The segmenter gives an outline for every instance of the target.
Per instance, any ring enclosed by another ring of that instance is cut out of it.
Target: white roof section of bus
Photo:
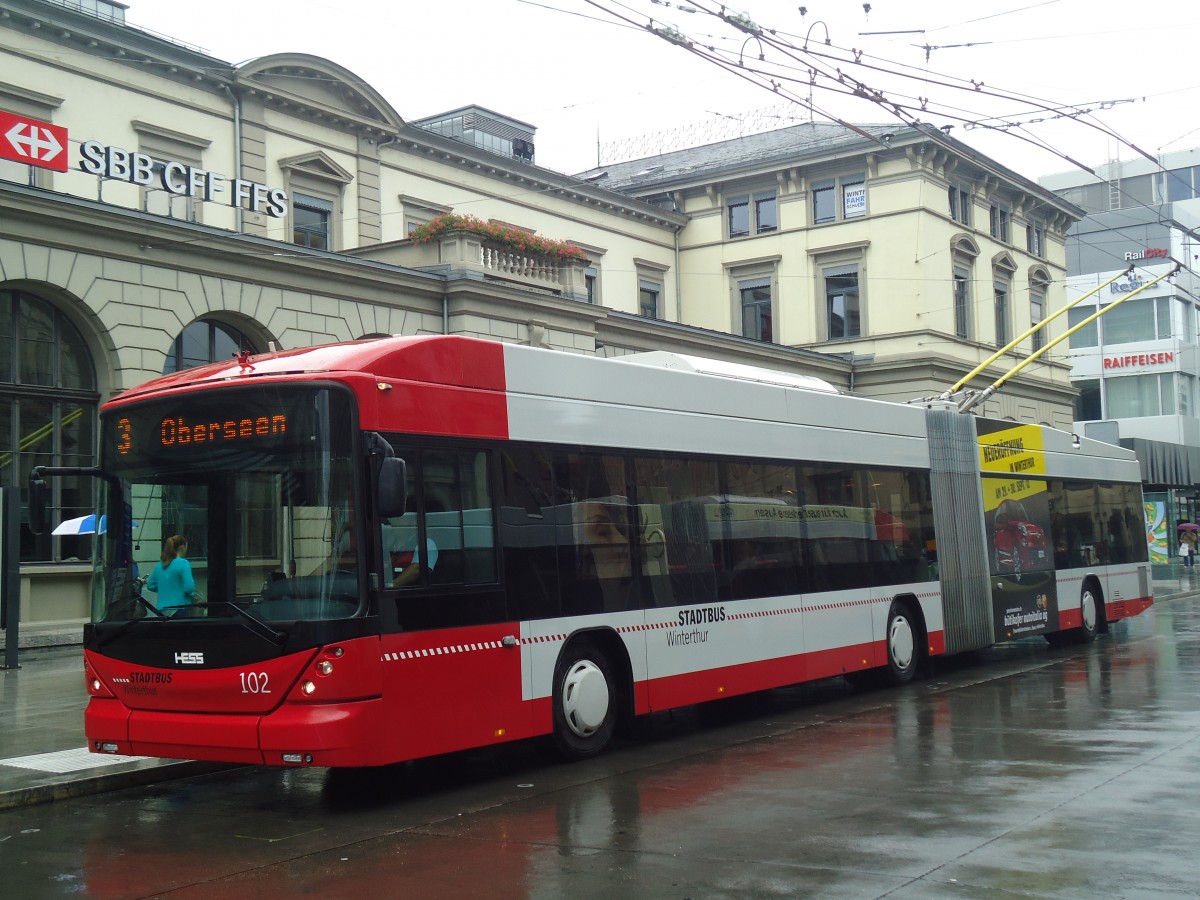
[[[1079,448],[1074,447],[1073,434],[1045,426],[1041,427],[1045,465],[1044,475],[1069,479],[1118,480],[1141,482],[1141,466],[1132,450],[1105,442],[1079,437]]]
[[[748,381],[786,386],[829,393],[840,393],[832,384],[818,378],[731,362],[715,360],[663,351],[652,351],[620,357],[617,361],[662,367],[701,374],[715,375]]]
[[[511,439],[695,453],[731,454],[768,458],[830,459],[848,463],[926,468],[930,465],[923,409],[788,386],[505,344],[505,375],[508,394],[509,432]]]

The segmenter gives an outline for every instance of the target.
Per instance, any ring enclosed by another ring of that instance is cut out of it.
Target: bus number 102
[[[241,685],[241,693],[246,694],[262,694],[271,693],[268,684],[268,674],[264,672],[262,673],[250,672],[243,672],[239,674]]]

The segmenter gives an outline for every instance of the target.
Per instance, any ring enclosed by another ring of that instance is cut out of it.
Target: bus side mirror
[[[376,502],[377,510],[379,518],[392,518],[404,515],[406,503],[406,465],[403,459],[396,457],[386,457],[382,459],[377,481],[377,495]]]
[[[29,503],[28,510],[30,531],[36,535],[44,534],[47,527],[47,511],[48,489],[47,484],[40,474],[39,468],[35,468],[31,472],[29,479]]]

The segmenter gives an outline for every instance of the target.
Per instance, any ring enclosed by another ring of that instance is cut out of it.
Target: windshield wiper
[[[110,634],[99,641],[99,647],[104,647],[122,634],[137,622],[146,621],[145,619],[137,618],[130,618],[124,622]],[[160,620],[165,620],[167,617],[156,607],[147,600],[140,594],[131,594],[133,599],[152,612]]]
[[[259,636],[263,637],[282,647],[287,639],[287,634],[273,629],[262,620],[230,601],[219,601],[210,603],[194,605],[208,608],[219,606],[228,606],[237,614],[243,617],[252,624],[251,630],[258,632]]]

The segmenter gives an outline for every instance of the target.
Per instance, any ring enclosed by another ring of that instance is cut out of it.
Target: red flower
[[[428,243],[448,231],[467,231],[509,246],[517,251],[555,257],[561,260],[587,260],[587,255],[578,247],[570,243],[529,234],[523,231],[492,222],[486,222],[472,215],[462,215],[449,213],[437,217],[413,230],[408,237],[416,244]]]

